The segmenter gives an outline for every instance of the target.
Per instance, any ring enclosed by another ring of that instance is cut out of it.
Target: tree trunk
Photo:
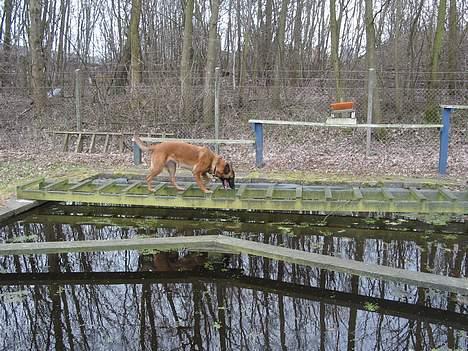
[[[35,115],[38,119],[43,114],[45,109],[47,100],[46,95],[45,68],[45,62],[42,49],[43,29],[41,17],[42,9],[40,0],[30,0],[29,8],[30,22],[29,39],[31,54],[32,92],[34,104]]]
[[[365,0],[365,7],[366,29],[366,45],[367,63],[369,71],[369,80],[374,82],[373,97],[372,119],[372,123],[381,123],[380,99],[377,86],[378,86],[377,79],[376,70],[375,35],[374,17],[373,8],[373,0]]]
[[[437,122],[440,118],[439,109],[435,98],[436,94],[435,89],[438,88],[439,60],[442,46],[442,42],[444,31],[444,26],[446,15],[446,0],[440,0],[438,9],[437,22],[432,49],[431,58],[430,78],[428,86],[428,92],[427,105],[425,117],[427,122]]]
[[[300,86],[300,80],[302,77],[302,64],[303,66],[302,57],[303,48],[302,45],[302,39],[303,27],[302,22],[303,4],[303,0],[297,0],[297,7],[294,20],[293,41],[293,54],[292,63],[293,61],[292,69],[294,84]]]
[[[67,29],[66,23],[67,19],[67,14],[70,10],[70,0],[61,0],[60,7],[60,27],[58,37],[58,41],[57,56],[56,67],[53,82],[53,86],[62,85],[63,87],[64,81],[64,72],[65,68],[64,61],[64,44],[65,32]]]
[[[141,84],[142,80],[142,75],[141,68],[142,64],[141,53],[141,47],[139,31],[139,27],[141,15],[141,0],[132,0],[131,16],[130,21],[130,28],[129,32],[131,57],[130,62],[131,62],[130,83],[131,88],[132,92]]]
[[[395,80],[395,102],[397,114],[399,118],[402,111],[402,88],[400,80],[400,66],[399,68],[400,60],[400,53],[401,53],[399,45],[400,45],[400,21],[402,17],[402,7],[401,0],[396,0],[395,3],[394,34],[395,32],[394,41],[394,56],[393,60],[394,64]]]
[[[281,11],[279,15],[279,22],[277,38],[276,43],[276,49],[275,68],[274,75],[273,98],[273,103],[274,107],[279,108],[281,104],[281,96],[282,76],[281,71],[283,69],[284,46],[285,36],[286,20],[288,5],[289,0],[283,0],[282,2]]]
[[[207,60],[205,68],[205,80],[204,84],[203,109],[204,121],[206,125],[213,125],[214,117],[213,119],[214,96],[213,84],[216,62],[218,42],[217,26],[219,10],[219,0],[211,0],[211,13],[208,43],[207,54]]]
[[[9,60],[9,56],[11,48],[11,32],[12,16],[13,4],[13,0],[4,0],[4,28],[5,28],[3,41],[4,47],[4,58],[7,63]]]
[[[341,75],[341,71],[339,59],[339,54],[338,50],[339,46],[339,36],[341,24],[341,21],[337,21],[336,14],[336,7],[335,0],[330,0],[330,20],[331,42],[331,57],[332,65],[335,77],[336,95],[335,100],[340,102],[343,101],[343,97]]]
[[[448,49],[448,71],[451,73],[449,77],[449,85],[450,93],[454,93],[452,89],[455,89],[455,81],[456,77],[455,73],[457,70],[457,54],[459,46],[458,39],[457,13],[457,7],[456,0],[450,0],[449,20]]]
[[[183,42],[180,73],[181,87],[181,116],[187,120],[185,121],[194,121],[193,117],[192,86],[191,65],[192,61],[192,41],[193,25],[192,20],[194,5],[194,0],[187,0],[185,8],[185,14],[183,38]]]

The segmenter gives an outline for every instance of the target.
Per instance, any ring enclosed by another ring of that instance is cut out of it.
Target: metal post
[[[375,76],[375,69],[373,68],[369,68],[368,79],[368,95],[367,118],[367,124],[372,124],[373,102],[373,96],[374,88],[375,80],[374,82]],[[366,156],[369,157],[370,155],[372,128],[367,128],[366,143]]]
[[[139,146],[134,142],[133,145],[133,156],[134,164],[137,165],[141,164],[142,156],[141,150]]]
[[[256,167],[260,168],[264,166],[263,155],[263,124],[261,123],[254,123],[255,138],[256,158]]]
[[[219,141],[219,104],[220,82],[220,67],[216,67],[215,70],[215,97],[214,116],[215,138],[215,140]],[[219,143],[215,143],[215,152],[219,154]]]
[[[75,102],[76,122],[76,127],[77,131],[81,131],[81,73],[80,69],[76,69],[75,72]]]
[[[440,131],[440,138],[439,161],[439,175],[446,175],[448,156],[449,138],[450,128],[450,124],[451,114],[453,109],[449,106],[443,106],[442,109],[442,122],[443,126]]]

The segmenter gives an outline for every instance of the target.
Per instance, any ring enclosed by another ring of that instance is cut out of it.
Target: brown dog
[[[175,175],[177,167],[187,168],[191,170],[196,182],[202,191],[206,193],[212,192],[205,187],[209,180],[208,173],[220,179],[225,189],[230,188],[235,189],[235,174],[231,165],[220,156],[216,154],[206,147],[195,146],[184,142],[174,141],[169,141],[147,146],[136,134],[132,140],[144,151],[151,152],[151,163],[148,176],[146,178],[149,191],[155,191],[152,187],[152,179],[161,173],[164,168],[168,170],[172,184],[180,191],[185,190],[177,185],[175,179]]]

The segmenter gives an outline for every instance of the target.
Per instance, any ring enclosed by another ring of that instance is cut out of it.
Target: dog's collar
[[[220,158],[221,157],[215,157],[213,160],[212,165],[211,163],[211,168],[210,172],[212,175],[216,175],[216,166]]]

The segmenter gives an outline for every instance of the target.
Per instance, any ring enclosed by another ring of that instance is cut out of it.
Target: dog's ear
[[[224,174],[229,174],[231,170],[229,163],[226,163],[224,169]]]

